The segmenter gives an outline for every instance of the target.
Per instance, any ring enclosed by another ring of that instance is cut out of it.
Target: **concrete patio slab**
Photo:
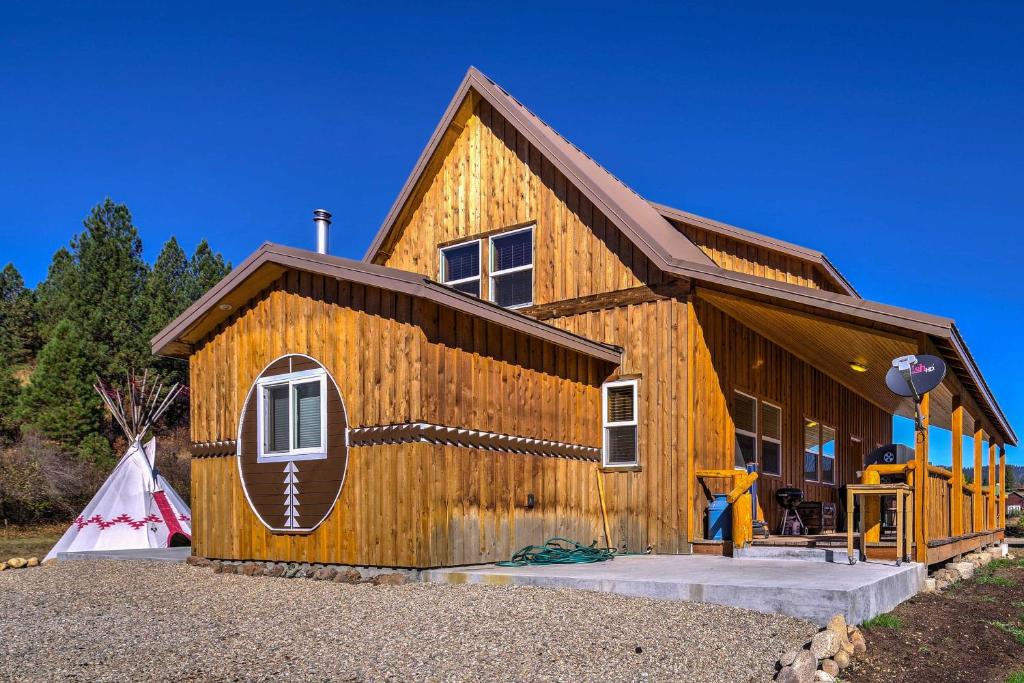
[[[860,562],[855,565],[835,563],[769,559],[736,560],[723,557],[699,555],[622,556],[606,563],[519,567],[499,567],[491,565],[421,571],[421,580],[455,584],[469,583],[581,589],[660,599],[705,602],[740,607],[766,613],[779,613],[809,620],[823,625],[835,614],[842,613],[850,623],[859,623],[893,608],[919,591],[926,576],[926,567],[917,563],[905,563],[898,567],[892,563]]]
[[[170,548],[135,549],[62,552],[57,554],[57,561],[92,560],[137,560],[182,562],[191,555],[191,547],[176,547]]]

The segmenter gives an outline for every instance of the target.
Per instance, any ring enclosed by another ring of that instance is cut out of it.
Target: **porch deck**
[[[751,559],[740,562],[729,558],[703,555],[653,555],[649,556],[622,556],[611,561],[598,564],[515,567],[482,566],[425,570],[420,575],[424,581],[455,584],[470,583],[580,589],[659,599],[705,602],[739,607],[766,613],[784,614],[824,624],[835,614],[842,612],[850,623],[858,623],[891,609],[919,591],[926,576],[926,566],[916,563],[906,563],[898,567],[891,563],[863,562],[853,565],[841,563]]]

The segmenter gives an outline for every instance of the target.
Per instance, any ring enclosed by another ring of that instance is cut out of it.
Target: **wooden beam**
[[[989,491],[987,500],[988,506],[988,519],[989,523],[988,530],[999,528],[996,517],[996,490],[995,486],[996,478],[996,443],[994,439],[991,439],[989,445],[988,487]]]
[[[963,439],[964,409],[959,393],[953,396],[953,406],[951,420],[952,442],[952,461],[951,468],[953,473],[951,495],[951,511],[952,535],[958,536],[964,533],[963,505]]]
[[[984,521],[984,504],[982,496],[982,469],[983,463],[982,459],[983,441],[984,433],[980,425],[980,421],[975,420],[974,443],[974,470],[973,483],[974,493],[973,497],[974,531],[980,531],[985,528]]]
[[[914,498],[915,552],[915,559],[919,562],[926,562],[927,558],[928,524],[927,512],[928,468],[929,448],[928,427],[930,423],[930,395],[926,394],[922,396],[920,408],[921,413],[922,429],[916,430],[915,435],[915,455]]]
[[[1006,481],[1006,467],[1005,448],[1003,444],[1000,444],[999,449],[999,499],[998,503],[999,519],[999,528],[1004,529],[1006,524],[1006,499],[1007,493],[1005,481]]]

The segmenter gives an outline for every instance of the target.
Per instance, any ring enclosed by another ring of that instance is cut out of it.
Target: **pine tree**
[[[19,364],[27,361],[37,345],[32,292],[25,287],[23,278],[13,263],[9,263],[0,273],[0,363]]]
[[[145,290],[146,314],[146,338],[151,338],[188,307],[194,300],[193,294],[196,289],[194,276],[188,258],[173,235],[164,245],[147,279]]]
[[[71,252],[65,247],[61,247],[52,257],[46,280],[39,284],[35,292],[35,309],[38,331],[42,344],[48,341],[55,327],[65,315],[69,299],[74,295],[72,282],[76,266]]]
[[[190,300],[195,301],[227,275],[231,270],[231,262],[226,262],[221,254],[213,252],[205,239],[198,244],[192,256],[190,265],[193,281],[193,289]]]
[[[22,389],[18,403],[17,416],[23,423],[37,430],[46,437],[57,441],[68,449],[77,450],[89,435],[97,433],[101,428],[102,408],[100,399],[92,388],[101,354],[100,349],[70,321],[64,319],[55,328],[50,339],[39,353],[37,366],[28,385]]]
[[[10,365],[0,362],[0,446],[7,445],[16,441],[20,431],[19,421],[16,416],[16,410],[21,389],[20,384],[14,375]]]
[[[142,244],[127,207],[108,198],[94,208],[84,223],[85,230],[71,241],[75,267],[68,272],[67,284],[72,286],[71,295],[66,297],[65,317],[73,323],[83,337],[98,346],[101,353],[101,364],[92,371],[103,376],[120,375],[129,370],[148,366],[151,359],[144,328],[146,311],[143,295],[148,268],[142,259]]]

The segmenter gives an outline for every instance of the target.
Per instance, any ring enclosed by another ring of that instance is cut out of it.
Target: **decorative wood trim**
[[[354,447],[415,442],[423,442],[486,450],[493,450],[549,457],[555,457],[600,462],[600,448],[519,436],[439,425],[420,422],[353,428],[349,430],[349,446]]]
[[[223,457],[236,455],[237,449],[237,440],[224,440],[222,441],[200,442],[190,442],[191,457],[195,458],[208,457]]]
[[[538,320],[547,320],[553,318],[568,316],[605,309],[650,302],[670,298],[685,299],[691,293],[690,281],[682,279],[651,287],[642,286],[559,301],[551,303],[526,307],[517,310]]]

